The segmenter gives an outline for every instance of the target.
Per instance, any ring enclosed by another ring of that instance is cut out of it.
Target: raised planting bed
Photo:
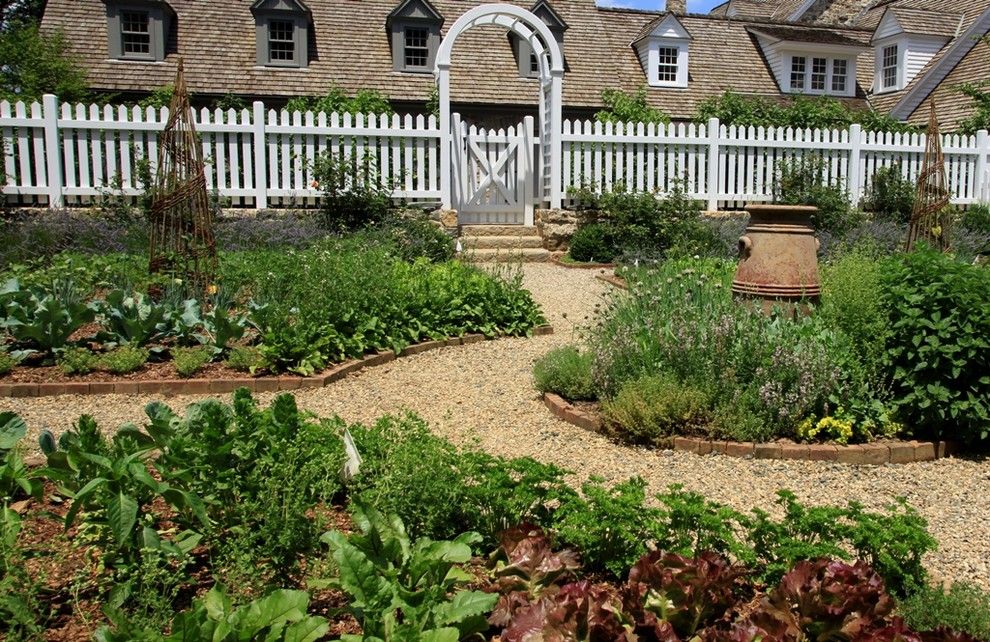
[[[285,375],[279,376],[249,377],[218,364],[212,364],[206,369],[214,376],[182,379],[158,376],[161,371],[171,368],[170,364],[155,364],[150,368],[132,374],[124,378],[115,378],[107,373],[94,373],[81,377],[70,377],[63,374],[55,367],[28,369],[24,372],[16,371],[4,378],[0,378],[0,397],[24,398],[63,395],[140,394],[184,395],[229,393],[239,388],[246,388],[254,392],[274,392],[323,387],[348,375],[370,367],[379,366],[399,358],[445,347],[471,344],[486,340],[483,334],[471,334],[439,341],[426,341],[406,347],[400,352],[386,351],[343,362],[312,376]],[[30,370],[43,370],[57,380],[32,382],[15,380],[19,376],[29,377],[37,374]],[[552,325],[542,325],[533,329],[532,334],[536,336],[552,334]]]
[[[742,458],[821,461],[863,465],[900,464],[934,460],[962,452],[961,445],[953,442],[941,441],[933,442],[912,440],[908,441],[891,440],[855,445],[799,443],[787,440],[763,443],[726,441],[696,437],[676,436],[665,440],[661,447],[701,455],[718,454]],[[566,422],[589,431],[610,434],[596,404],[587,402],[572,403],[553,393],[544,393],[543,398],[545,404],[553,415]]]

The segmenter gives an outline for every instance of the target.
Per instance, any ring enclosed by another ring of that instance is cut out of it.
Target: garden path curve
[[[506,339],[445,348],[403,358],[353,375],[324,388],[297,391],[299,405],[324,416],[336,413],[349,421],[369,422],[384,414],[410,409],[425,418],[437,432],[461,444],[475,444],[492,453],[509,456],[528,455],[575,470],[575,482],[592,473],[615,481],[641,474],[655,493],[675,482],[742,510],[771,505],[779,488],[789,488],[803,501],[811,503],[843,503],[854,500],[876,509],[902,495],[927,518],[941,548],[925,561],[937,580],[970,580],[990,590],[990,479],[990,462],[952,458],[922,463],[861,467],[835,463],[739,459],[716,455],[702,457],[688,453],[649,450],[621,445],[553,418],[532,387],[531,370],[533,361],[550,349],[577,339],[576,327],[588,323],[611,287],[594,278],[599,271],[570,269],[550,264],[525,264],[523,268],[526,286],[542,306],[556,333],[528,339]],[[93,414],[104,428],[143,419],[142,407],[155,397],[141,395],[112,395],[96,397],[64,397],[29,399],[0,399],[0,410],[18,411],[35,431],[46,426],[59,433],[82,413]],[[177,396],[165,400],[176,410],[197,398]],[[273,395],[259,394],[264,403]]]

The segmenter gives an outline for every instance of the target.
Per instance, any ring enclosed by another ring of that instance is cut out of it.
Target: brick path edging
[[[410,345],[398,353],[391,350],[343,362],[314,376],[306,377],[290,376],[220,379],[172,379],[139,381],[93,382],[25,383],[0,383],[0,398],[20,398],[65,395],[146,394],[186,395],[230,393],[240,388],[247,388],[253,392],[276,392],[323,387],[348,375],[366,368],[385,364],[398,358],[413,355],[447,346],[464,345],[485,341],[485,336],[481,334],[468,334],[460,337],[431,341]],[[552,334],[553,328],[549,324],[533,328],[533,336]]]
[[[627,290],[629,289],[627,282],[623,278],[613,274],[614,275],[596,275],[596,278],[602,281],[620,289]]]
[[[934,442],[909,441],[851,445],[780,443],[762,443],[722,441],[691,437],[673,437],[671,449],[703,455],[714,453],[737,457],[750,457],[754,459],[779,459],[821,461],[863,465],[897,464],[935,460],[959,452],[958,444],[944,441]],[[593,432],[601,432],[603,425],[602,420],[597,414],[580,410],[558,395],[551,393],[543,393],[544,402],[553,415],[568,423]]]

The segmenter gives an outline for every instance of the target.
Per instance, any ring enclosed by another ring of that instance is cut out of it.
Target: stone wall
[[[565,251],[569,244],[570,239],[576,231],[579,225],[597,221],[602,217],[603,213],[598,210],[546,210],[538,209],[535,214],[535,223],[539,234],[542,238],[544,248],[551,251]]]

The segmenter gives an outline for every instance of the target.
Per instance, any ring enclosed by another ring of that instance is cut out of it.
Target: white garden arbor
[[[561,208],[561,130],[562,84],[564,72],[564,60],[560,47],[547,25],[537,16],[528,10],[505,3],[493,3],[478,6],[467,11],[453,24],[440,45],[436,59],[435,76],[438,84],[441,139],[441,193],[442,205],[446,210],[453,207],[452,181],[453,177],[452,156],[454,137],[450,101],[450,71],[453,46],[461,34],[475,26],[496,25],[503,27],[529,43],[538,61],[540,90],[539,95],[539,131],[542,162],[542,182],[539,189],[542,201],[553,208]],[[502,188],[494,174],[492,165],[506,163],[503,157],[495,163],[488,162],[488,184]],[[531,207],[527,212],[525,224],[532,225]]]

